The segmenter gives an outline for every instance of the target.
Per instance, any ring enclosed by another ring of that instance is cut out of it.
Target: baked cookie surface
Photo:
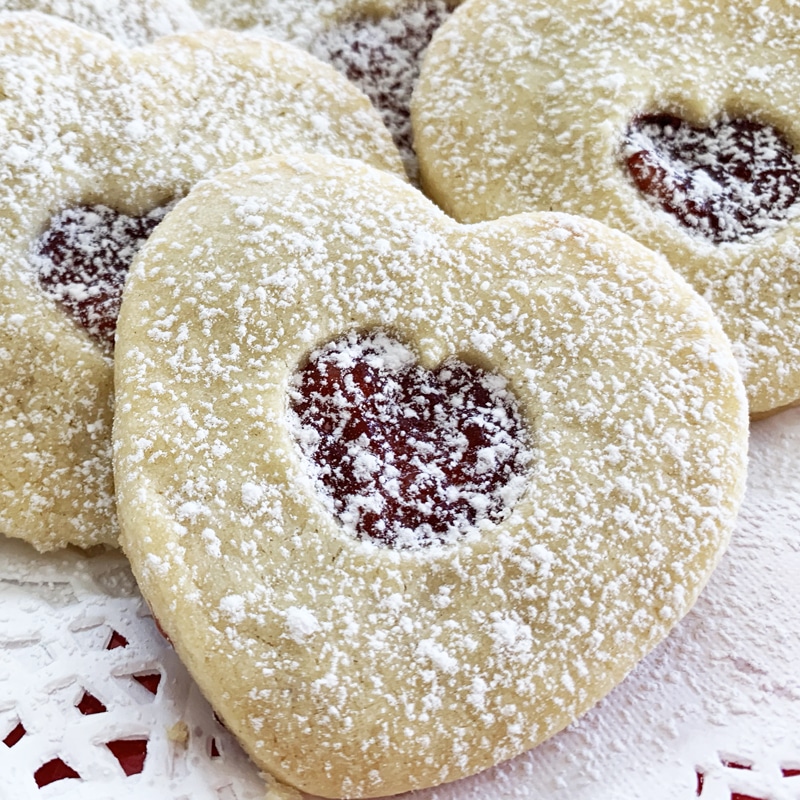
[[[291,156],[241,165],[195,187],[152,235],[133,264],[119,320],[116,362],[115,468],[123,545],[153,612],[217,712],[260,766],[296,788],[328,797],[380,796],[451,781],[512,757],[559,730],[603,696],[687,612],[726,545],[743,491],[748,421],[743,387],[728,342],[706,303],[658,256],[600,223],[563,215],[529,214],[471,226],[458,225],[398,178],[351,161]],[[349,336],[376,334],[402,342],[428,371],[452,357],[498,374],[514,397],[531,442],[531,460],[522,469],[523,487],[500,518],[484,520],[446,541],[395,547],[354,535],[320,486],[296,436],[291,410],[298,374],[314,351]]]
[[[64,209],[77,209],[85,218],[101,207],[135,218],[166,206],[186,193],[193,183],[218,168],[272,152],[312,150],[364,159],[382,168],[403,172],[396,149],[367,99],[330,68],[298,50],[266,39],[252,40],[231,32],[217,31],[162,38],[156,43],[133,51],[60,20],[31,12],[5,15],[0,22],[1,97],[0,102],[0,330],[0,381],[2,388],[0,448],[5,455],[0,477],[0,530],[47,549],[71,543],[86,547],[116,541],[110,442],[112,407],[112,346],[90,334],[43,290],[41,274],[34,269],[37,244]],[[69,284],[68,296],[92,300],[94,276],[86,283]]]
[[[424,188],[436,202],[458,219],[471,222],[526,210],[560,210],[591,216],[624,231],[665,256],[711,304],[731,341],[743,372],[752,414],[763,414],[797,402],[800,397],[800,310],[798,241],[800,169],[797,77],[800,66],[800,13],[794,4],[730,3],[711,0],[665,3],[648,0],[607,4],[583,1],[558,5],[520,0],[501,5],[479,0],[460,10],[439,30],[428,51],[411,111]],[[692,141],[692,128],[709,130],[709,138],[667,164],[636,144],[644,137],[674,137],[652,147],[669,150],[675,138]],[[745,225],[737,199],[716,222],[706,217],[718,196],[732,189],[733,195],[754,205]],[[753,167],[758,151],[767,158],[782,150],[784,166]],[[755,133],[736,132],[736,126],[755,126]],[[631,169],[631,159],[640,161],[636,179]],[[643,183],[655,186],[648,195],[640,189]],[[673,214],[669,203],[684,207]]]
[[[141,45],[161,36],[199,30],[203,24],[191,5],[183,0],[83,0],[0,0],[0,11],[35,11],[53,15],[95,32],[100,33],[122,44],[129,46]]]

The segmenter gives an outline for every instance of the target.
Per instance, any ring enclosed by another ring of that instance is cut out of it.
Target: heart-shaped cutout
[[[46,231],[33,243],[30,262],[45,293],[54,300],[98,342],[112,348],[123,285],[131,262],[138,250],[168,210],[168,206],[160,207],[143,216],[132,216],[120,213],[105,205],[68,208],[52,217]]]
[[[695,126],[673,115],[653,114],[635,117],[629,126],[623,147],[623,156],[634,182],[643,193],[689,228],[716,243],[737,241],[763,231],[785,217],[800,196],[800,160],[785,137],[775,127],[744,119],[721,119],[707,127]]]
[[[453,358],[431,371],[420,368],[411,349],[381,332],[361,336],[354,332],[314,352],[292,381],[293,429],[340,522],[355,535],[394,546],[413,547],[454,540],[477,528],[484,519],[497,523],[509,512],[525,487],[527,470],[532,458],[528,434],[514,398],[501,377]]]
[[[728,343],[709,308],[662,259],[626,236],[591,221],[559,215],[521,215],[479,225],[458,225],[406,183],[358,162],[309,155],[243,164],[200,185],[167,216],[136,257],[124,294],[116,350],[115,472],[123,545],[154,614],[217,712],[260,766],[296,788],[327,797],[381,796],[457,779],[520,753],[563,727],[603,696],[688,611],[728,540],[743,491],[748,426],[743,389]],[[297,378],[314,352],[360,336],[406,342],[422,369],[434,370],[454,357],[501,377],[527,430],[534,432],[534,456],[509,512],[479,522],[474,533],[421,547],[392,547],[355,537],[335,512],[295,439],[291,410]]]

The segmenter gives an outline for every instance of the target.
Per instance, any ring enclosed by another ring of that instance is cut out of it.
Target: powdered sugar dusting
[[[702,798],[729,798],[733,792],[793,800],[798,762],[795,733],[800,727],[800,693],[795,665],[800,659],[800,613],[796,601],[796,577],[800,568],[796,521],[800,515],[800,496],[794,479],[800,466],[800,408],[752,425],[748,488],[730,548],[693,611],[606,699],[563,732],[512,761],[455,783],[415,793],[422,800],[619,800],[626,797],[659,800],[696,797],[699,771],[703,776]],[[106,800],[111,792],[121,796],[144,785],[167,800],[180,800],[190,788],[193,798],[215,797],[215,787],[233,787],[239,797],[264,800],[264,781],[213,718],[212,714],[170,647],[155,631],[122,556],[111,553],[88,559],[73,549],[42,557],[14,539],[0,539],[3,656],[6,669],[0,682],[5,710],[0,717],[0,736],[5,736],[21,718],[27,727],[24,758],[17,746],[0,748],[3,770],[0,786],[18,796],[33,782],[32,771],[62,743],[84,780],[59,784],[64,800]],[[94,695],[119,697],[102,720],[120,736],[142,721],[151,732],[146,773],[129,780],[113,769],[93,769],[104,748],[93,728],[75,727],[74,696],[61,690],[77,676],[89,680]],[[139,696],[118,695],[122,671],[119,656],[136,672],[143,663],[158,664],[165,676],[152,704],[143,709]],[[485,710],[490,689],[484,678],[474,678],[463,714]],[[156,734],[175,722],[176,713],[190,724],[187,750]],[[103,643],[108,626],[125,633],[129,645],[115,650],[86,651],[87,640]],[[179,785],[169,789],[170,765],[186,760],[186,772]],[[302,796],[270,781],[275,800]],[[208,724],[213,732],[222,757],[208,758]],[[397,595],[383,604],[400,609],[404,600]]]
[[[720,555],[741,498],[747,429],[744,395],[729,348],[707,306],[655,255],[595,223],[557,215],[517,217],[476,226],[457,226],[405,183],[352,161],[299,156],[243,166],[196,187],[150,238],[134,264],[119,323],[116,469],[125,546],[147,598],[187,664],[203,663],[195,677],[260,766],[314,794],[375,795],[450,781],[516,755],[568,723],[606,692],[684,615]],[[525,490],[505,519],[450,545],[398,550],[356,540],[331,514],[294,441],[286,416],[291,377],[314,349],[354,332],[379,330],[409,344],[426,370],[454,355],[502,375],[535,435],[535,461]],[[232,624],[218,603],[232,592],[244,600],[242,621]],[[242,487],[255,482],[265,488],[256,505],[244,504]],[[193,501],[201,511],[195,519],[177,520],[176,511]],[[209,559],[207,528],[219,535],[221,555]],[[218,459],[210,448],[215,440],[228,444],[229,453]],[[190,221],[204,218],[201,236]]]
[[[305,49],[311,47],[315,38],[340,25],[347,27],[352,24],[375,22],[382,18],[401,17],[408,8],[413,10],[419,7],[418,0],[299,0],[289,3],[278,0],[192,0],[192,5],[208,26],[262,33],[279,40],[290,42]]]
[[[654,652],[641,662],[621,685],[573,726],[517,759],[466,781],[419,793],[422,800],[576,800],[611,800],[646,797],[658,800],[697,796],[699,775],[703,775],[701,798],[728,798],[735,793],[755,798],[795,798],[796,788],[791,769],[798,763],[796,735],[800,721],[800,687],[794,665],[800,656],[795,576],[800,565],[797,543],[798,493],[795,478],[800,441],[800,409],[794,409],[752,425],[748,489],[730,548],[692,612]]]
[[[313,612],[305,607],[300,608],[292,606],[286,610],[286,623],[288,631],[288,635],[295,641],[300,644],[304,644],[307,639],[315,633],[320,630],[320,626]]]

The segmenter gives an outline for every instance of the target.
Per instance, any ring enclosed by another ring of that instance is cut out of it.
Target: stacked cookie
[[[425,190],[455,218],[469,222],[537,208],[589,215],[626,232],[661,254],[710,302],[731,341],[747,387],[751,415],[765,415],[800,401],[800,298],[798,294],[800,159],[797,154],[796,69],[800,59],[800,18],[794,9],[752,1],[734,5],[718,0],[692,0],[674,5],[640,0],[619,5],[578,2],[562,7],[524,0],[499,8],[494,2],[475,2],[453,19],[428,52],[415,106],[416,142]]]
[[[423,185],[458,222],[415,187],[409,140],[404,158],[365,94],[309,53],[265,36],[216,29],[174,34],[134,50],[50,16],[23,12],[0,15],[0,60],[3,64],[0,247],[4,470],[0,524],[40,549],[121,543],[154,614],[219,715],[260,767],[295,788],[328,797],[375,797],[455,780],[512,757],[561,729],[605,695],[689,610],[728,543],[744,488],[748,408],[737,359],[717,315],[667,258],[627,234],[584,216],[518,208],[513,215],[486,212],[461,149],[478,129],[486,91],[442,74],[477,12],[492,18],[491,7],[469,0],[434,37],[415,103]],[[340,9],[303,8],[323,33]],[[175,21],[189,28],[215,12],[208,2]],[[506,139],[489,158],[504,184]],[[435,134],[441,101],[456,120]],[[777,222],[751,236],[772,237],[792,222]],[[492,133],[513,141],[517,118]],[[514,92],[524,93],[529,77],[513,75]],[[474,198],[463,213],[449,197]],[[518,113],[524,96],[501,103]]]
[[[308,150],[358,158],[400,174],[402,169],[396,150],[369,102],[336,72],[298,50],[266,39],[248,39],[223,30],[163,38],[148,47],[130,51],[106,38],[40,14],[10,14],[4,18],[0,43],[4,67],[5,143],[0,184],[4,214],[1,233],[3,308],[1,323],[3,403],[2,448],[6,456],[0,525],[44,549],[71,543],[84,547],[116,541],[110,443],[112,412],[112,343],[98,332],[109,327],[101,318],[109,295],[122,290],[110,275],[86,283],[111,246],[107,242],[73,257],[65,241],[59,259],[57,240],[71,237],[78,244],[107,208],[137,219],[184,196],[195,182],[218,168],[279,151]],[[66,290],[53,289],[52,273],[63,276]],[[87,329],[74,321],[99,316]],[[49,245],[47,232],[56,227],[56,242]],[[71,219],[59,217],[71,208]]]

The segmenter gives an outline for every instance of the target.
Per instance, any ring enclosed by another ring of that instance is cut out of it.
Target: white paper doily
[[[470,779],[413,795],[419,800],[800,800],[800,408],[753,424],[748,491],[732,545],[692,613],[618,688],[573,726],[527,754]],[[41,556],[19,541],[0,539],[0,799],[7,800],[145,798],[149,800],[248,800],[265,797],[266,787],[257,771],[221,726],[152,621],[121,556],[107,553],[90,559],[74,551]],[[34,776],[46,764],[44,776],[72,774],[39,787]]]

